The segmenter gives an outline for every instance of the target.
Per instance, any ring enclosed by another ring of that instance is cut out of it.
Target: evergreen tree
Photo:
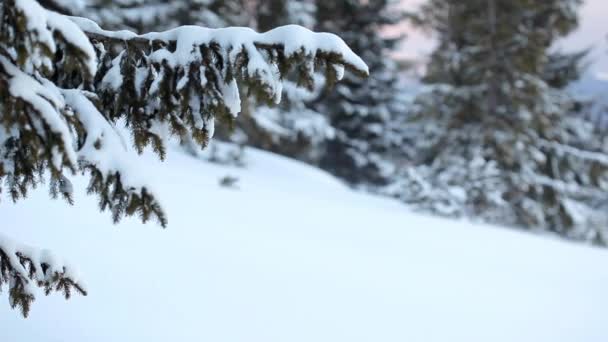
[[[466,215],[504,224],[544,229],[574,238],[605,241],[606,215],[601,207],[606,201],[606,151],[588,119],[578,111],[577,102],[563,89],[580,74],[580,62],[583,54],[553,54],[549,51],[553,43],[576,28],[578,22],[577,13],[580,0],[527,1],[491,0],[458,1],[454,0],[430,0],[423,8],[416,20],[422,25],[436,32],[438,45],[430,60],[425,80],[429,85],[417,98],[412,110],[411,132],[417,132],[409,138],[417,153],[412,156],[413,165],[404,169],[402,198],[422,208],[448,215]]]
[[[315,24],[316,6],[314,0],[263,0],[256,3],[256,11],[255,13],[258,29],[263,32],[273,28],[273,27],[293,24],[303,26],[309,28],[313,28]]]
[[[14,202],[25,197],[30,189],[46,179],[49,183],[53,197],[61,196],[72,202],[72,186],[69,178],[77,172],[88,173],[90,177],[88,192],[98,196],[101,210],[109,210],[115,222],[127,215],[139,215],[144,222],[155,218],[164,228],[167,218],[153,191],[142,177],[127,145],[116,129],[123,123],[132,135],[135,148],[139,153],[149,146],[163,159],[166,152],[166,141],[169,136],[191,137],[201,146],[205,146],[213,135],[215,119],[232,122],[240,111],[239,87],[246,87],[259,102],[279,102],[284,75],[295,75],[303,84],[311,82],[314,73],[306,66],[316,63],[327,65],[326,77],[335,77],[335,68],[347,68],[360,75],[367,75],[366,64],[335,35],[312,32],[301,27],[283,27],[261,34],[246,28],[207,29],[202,27],[186,26],[167,31],[139,35],[129,31],[105,31],[89,19],[65,16],[44,9],[34,0],[4,0],[0,5],[0,193],[7,193]],[[26,316],[35,297],[33,286],[41,287],[45,293],[61,290],[67,298],[74,292],[87,293],[67,267],[55,264],[50,256],[15,244],[0,235],[0,287],[7,285],[11,306],[20,308]]]
[[[386,0],[341,0],[337,1],[317,1],[317,22],[316,29],[336,33],[343,37],[353,49],[358,52],[370,67],[371,77],[364,81],[349,76],[337,87],[335,92],[326,93],[315,102],[314,109],[327,115],[335,132],[333,139],[329,140],[325,151],[319,163],[321,167],[353,184],[364,185],[374,185],[385,184],[394,172],[394,162],[399,154],[398,150],[401,140],[399,129],[394,123],[400,114],[396,107],[399,90],[397,86],[397,65],[389,54],[395,49],[398,39],[383,38],[380,30],[386,25],[396,24],[402,18],[402,14],[393,7],[396,1]]]
[[[192,0],[176,1],[154,0],[89,0],[87,6],[79,10],[77,14],[93,20],[105,29],[128,29],[137,32],[146,32],[166,30],[185,25],[195,25],[213,28],[219,28],[231,26],[245,26],[249,24],[248,14],[245,10],[245,0]]]

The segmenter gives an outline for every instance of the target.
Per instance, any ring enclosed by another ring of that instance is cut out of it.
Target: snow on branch
[[[607,192],[599,188],[591,187],[582,185],[548,177],[544,175],[526,170],[523,174],[519,175],[514,173],[510,174],[514,180],[520,179],[533,186],[538,185],[550,188],[559,193],[579,197],[602,198],[606,198]]]
[[[56,170],[61,170],[64,165],[73,168],[76,164],[75,153],[72,148],[72,137],[69,126],[64,117],[62,112],[65,106],[62,96],[56,92],[50,84],[39,80],[23,72],[8,59],[0,55],[0,73],[5,84],[1,85],[0,94],[7,90],[7,95],[13,97],[16,101],[5,112],[5,125],[9,127],[18,123],[11,123],[12,119],[7,116],[12,116],[15,121],[18,114],[14,111],[29,112],[27,119],[32,133],[50,140],[50,136],[54,134],[59,138],[56,144],[58,148],[51,149],[49,158],[52,162],[51,166]],[[43,141],[40,143],[50,145],[51,141]],[[40,150],[45,148],[41,145]]]
[[[226,50],[231,50],[230,56],[233,61],[241,52],[247,52],[255,67],[263,67],[264,62],[257,64],[262,56],[256,50],[268,48],[281,49],[284,57],[289,58],[300,54],[317,56],[323,58],[332,59],[332,64],[342,64],[352,71],[364,76],[368,75],[369,71],[364,61],[352,51],[340,37],[331,33],[317,33],[297,25],[286,25],[263,33],[259,33],[249,28],[241,27],[231,27],[215,29],[196,26],[183,26],[163,32],[154,32],[139,35],[128,30],[114,31],[104,30],[91,20],[79,17],[68,17],[74,22],[91,38],[101,41],[129,42],[148,45],[161,45],[176,44],[175,50],[170,58],[170,62],[182,64],[186,64],[198,56],[192,52],[193,46],[210,45],[217,44]]]
[[[36,0],[6,0],[6,4],[2,8],[4,12],[3,24],[14,25],[16,31],[12,38],[12,43],[20,63],[28,72],[42,67],[52,70],[55,53],[62,49],[70,49],[70,56],[78,65],[82,66],[81,70],[87,78],[91,78],[95,75],[97,68],[97,60],[95,52],[86,35],[72,22],[66,17],[52,11],[45,10]]]
[[[200,146],[206,146],[213,134],[216,120],[231,124],[241,110],[241,94],[255,97],[261,103],[272,105],[280,102],[286,75],[294,75],[297,86],[313,90],[315,83],[315,72],[324,67],[328,85],[338,82],[343,76],[345,68],[361,76],[368,75],[368,67],[338,36],[328,33],[316,33],[295,25],[284,26],[264,33],[258,33],[251,29],[238,27],[215,29],[192,26],[184,26],[163,32],[156,32],[139,35],[129,31],[106,31],[87,18],[70,17],[89,37],[95,44],[100,55],[101,63],[95,82],[102,112],[112,121],[125,117],[131,128],[136,148],[140,151],[150,145],[163,159],[165,152],[163,136],[156,130],[160,127],[167,127],[169,132],[183,139],[193,138]]]
[[[593,162],[596,162],[603,165],[608,165],[608,154],[600,152],[591,151],[578,148],[573,146],[560,143],[556,141],[551,141],[544,139],[540,139],[541,146],[552,149],[559,154],[564,155],[568,155],[577,158]]]
[[[112,214],[114,222],[118,222],[123,214],[131,215],[138,213],[144,223],[153,217],[157,219],[163,227],[168,223],[161,206],[145,178],[138,170],[136,158],[124,144],[115,127],[107,121],[83,91],[74,89],[62,90],[66,103],[73,111],[86,134],[77,153],[81,168],[89,171],[91,178],[89,193],[100,193],[100,206],[101,210],[109,209]]]
[[[86,289],[68,266],[59,264],[48,250],[37,250],[27,246],[19,245],[4,235],[0,234],[0,291],[8,288],[10,305],[14,308],[20,308],[24,318],[28,316],[31,304],[35,299],[34,286],[41,288],[47,296],[53,292],[61,292],[67,300],[74,291],[82,295],[87,295]]]
[[[111,32],[102,29],[92,21],[82,18],[70,17],[92,40],[103,43],[103,65],[98,76],[103,105],[112,118],[128,113],[133,121],[134,140],[139,150],[150,143],[163,158],[162,140],[149,129],[169,123],[171,130],[182,138],[191,134],[195,141],[204,147],[212,136],[215,120],[231,123],[241,110],[240,96],[245,93],[256,98],[261,103],[272,105],[280,102],[286,74],[295,74],[297,86],[313,89],[315,84],[314,70],[324,66],[328,85],[342,79],[344,67],[362,76],[368,75],[368,67],[339,37],[328,33],[316,33],[295,25],[284,26],[264,33],[258,33],[248,28],[234,28],[213,29],[191,26],[185,26],[164,32],[139,35],[128,31]]]
[[[53,75],[69,74],[83,82],[92,80],[97,71],[98,61],[95,50],[85,34],[69,19],[56,13],[45,10],[34,0],[7,0],[0,3],[0,15],[1,21],[0,39],[0,127],[0,181],[5,180],[13,200],[26,196],[28,188],[36,185],[44,171],[49,170],[53,181],[64,182],[63,170],[75,171],[77,167],[74,123],[67,110],[63,96],[58,91],[52,79]]]

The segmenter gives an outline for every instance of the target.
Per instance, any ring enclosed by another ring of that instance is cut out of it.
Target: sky
[[[562,43],[565,49],[577,50],[578,49],[583,49],[587,47],[594,47],[589,56],[593,62],[589,71],[597,78],[602,77],[608,77],[608,25],[606,22],[608,19],[608,0],[586,0],[581,12],[581,23],[579,29],[574,33],[565,39]]]
[[[608,0],[585,0],[580,13],[581,17],[581,22],[578,30],[558,43],[556,47],[567,51],[576,50],[593,47],[589,57],[591,64],[588,70],[588,76],[599,79],[604,79],[608,80],[608,23]],[[408,39],[403,43],[401,56],[408,57],[422,58],[430,53],[433,47],[433,39],[428,35],[407,26],[402,29],[408,33]],[[425,0],[402,0],[403,7],[409,10],[415,9],[419,5]]]

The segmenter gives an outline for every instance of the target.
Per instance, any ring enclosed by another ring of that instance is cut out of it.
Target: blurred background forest
[[[315,30],[336,33],[370,66],[371,77],[362,80],[349,75],[330,92],[321,73],[305,90],[286,84],[280,106],[255,103],[243,96],[243,111],[237,120],[217,126],[215,137],[232,144],[230,149],[212,149],[212,161],[246,165],[247,156],[242,146],[252,146],[294,158],[327,170],[359,190],[397,198],[415,210],[450,217],[463,217],[510,227],[528,229],[601,245],[608,244],[608,135],[606,68],[605,34],[598,25],[603,0],[466,0],[429,0],[425,1],[365,0],[308,1],[304,0],[191,0],[175,1],[153,0],[88,0],[75,7],[71,1],[49,2],[59,12],[88,17],[108,29],[126,29],[138,32],[166,30],[181,25],[200,25],[208,27],[245,26],[261,31],[293,23]],[[198,148],[186,139],[181,143],[190,153],[199,154]]]

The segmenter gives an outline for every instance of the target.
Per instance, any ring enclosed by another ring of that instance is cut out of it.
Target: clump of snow
[[[229,83],[225,84],[222,90],[222,93],[224,97],[224,101],[228,108],[232,116],[235,117],[240,113],[241,109],[241,101],[237,84],[236,80],[232,79]]]
[[[110,69],[108,71],[104,76],[101,82],[101,88],[104,89],[119,90],[123,83],[123,76],[121,72],[121,67],[120,63],[125,51],[123,51],[116,57],[112,60]],[[136,73],[136,82],[140,83],[144,80],[140,77],[145,76],[140,73]],[[139,87],[136,89],[139,90]]]

